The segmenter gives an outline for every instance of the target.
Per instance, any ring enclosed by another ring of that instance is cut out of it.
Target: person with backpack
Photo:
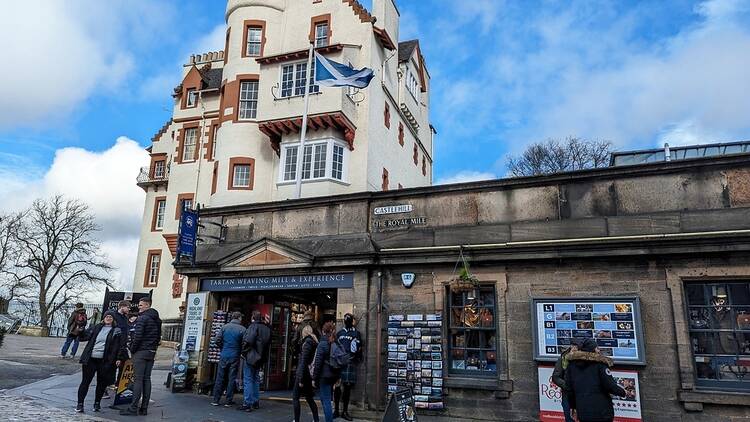
[[[337,342],[341,347],[349,356],[350,363],[342,368],[339,386],[335,387],[334,392],[334,397],[335,409],[333,415],[334,419],[340,416],[347,421],[354,420],[348,411],[351,392],[357,381],[357,365],[361,360],[362,352],[361,335],[355,326],[355,319],[351,313],[344,314],[344,327],[337,334]],[[343,412],[339,415],[339,404],[343,399]]]
[[[266,363],[268,359],[271,334],[269,327],[263,323],[263,319],[260,312],[256,310],[252,312],[251,324],[245,331],[242,342],[242,354],[244,358],[243,375],[244,400],[242,409],[249,412],[255,409],[259,409],[260,391],[260,384],[259,371]]]
[[[324,324],[320,341],[317,347],[312,370],[313,387],[320,386],[320,398],[326,422],[333,422],[333,417],[332,396],[333,390],[333,386],[338,380],[341,369],[349,363],[348,356],[340,346],[336,340],[335,334],[335,323],[331,321]]]
[[[311,370],[318,343],[318,338],[312,325],[308,324],[302,330],[300,334],[303,339],[300,353],[298,359],[298,363],[295,375],[295,382],[292,394],[294,417],[294,422],[300,422],[300,415],[301,411],[300,404],[300,396],[304,396],[310,408],[314,422],[319,422],[318,409],[314,399],[314,389],[312,383],[312,377]]]
[[[91,383],[95,376],[97,378],[93,409],[96,413],[102,410],[100,403],[116,367],[123,361],[128,358],[126,347],[126,335],[117,324],[112,311],[107,311],[104,315],[102,322],[90,327],[88,335],[89,339],[83,351],[79,362],[82,364],[82,379],[78,389],[76,412],[80,413],[84,412],[84,400],[87,394]]]
[[[67,327],[68,331],[66,338],[61,350],[61,354],[62,358],[65,358],[69,348],[72,343],[72,347],[70,356],[73,357],[76,355],[81,339],[87,327],[87,318],[83,303],[78,302],[75,306],[75,310],[73,311],[68,319]]]

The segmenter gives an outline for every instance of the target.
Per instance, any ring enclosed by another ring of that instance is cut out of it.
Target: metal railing
[[[162,340],[164,341],[181,342],[184,325],[184,321],[181,319],[166,319],[162,321]]]
[[[145,167],[141,167],[140,171],[136,179],[138,184],[147,183],[168,181],[169,178],[170,166],[166,165],[162,173],[160,174],[157,173],[151,174],[151,168],[147,166]]]
[[[41,322],[38,303],[37,301],[16,300],[9,301],[8,312],[9,315],[21,321],[21,326],[39,326]],[[62,307],[48,318],[49,332],[49,337],[63,337],[67,335],[67,325],[68,319],[75,308],[75,303],[70,303]],[[101,315],[101,304],[83,304],[90,322],[95,308],[99,309]]]

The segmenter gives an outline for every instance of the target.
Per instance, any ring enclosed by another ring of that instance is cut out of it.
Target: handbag
[[[482,327],[493,327],[494,318],[492,313],[489,309],[485,308],[483,308],[480,313],[480,322]]]

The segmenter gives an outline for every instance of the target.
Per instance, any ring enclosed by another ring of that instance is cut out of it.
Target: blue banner
[[[178,235],[177,257],[178,261],[182,258],[188,258],[193,262],[195,258],[195,252],[198,224],[198,213],[192,210],[184,209],[181,214]]]

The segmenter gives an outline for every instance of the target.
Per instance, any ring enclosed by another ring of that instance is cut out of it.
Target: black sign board
[[[117,304],[123,300],[127,300],[131,302],[131,313],[137,313],[138,311],[137,305],[139,300],[143,297],[147,297],[151,296],[152,291],[144,292],[123,292],[111,291],[107,288],[105,289],[104,300],[102,310],[102,314],[108,310],[117,311]]]
[[[418,420],[414,405],[414,400],[411,389],[405,388],[397,391],[390,396],[382,421],[383,422],[415,422]]]
[[[337,288],[351,288],[353,285],[353,273],[327,273],[325,274],[305,274],[270,276],[244,277],[230,278],[210,278],[202,279],[200,285],[200,291],[241,291],[264,290],[287,289],[314,289]]]

